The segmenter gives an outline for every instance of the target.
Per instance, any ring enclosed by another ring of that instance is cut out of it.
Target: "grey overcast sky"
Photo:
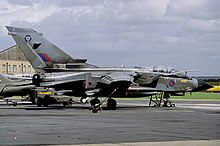
[[[1,51],[15,44],[14,40],[7,33],[5,25],[20,27],[27,27],[32,28],[39,32],[42,32],[46,38],[55,44],[73,57],[83,58],[87,58],[89,63],[99,66],[121,66],[122,64],[127,67],[142,66],[152,66],[156,65],[165,66],[170,66],[179,70],[198,69],[199,73],[194,73],[194,75],[220,75],[220,0],[127,0],[0,0],[0,49]]]

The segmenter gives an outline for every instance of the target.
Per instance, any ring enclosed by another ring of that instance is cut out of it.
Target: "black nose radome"
[[[198,88],[194,89],[194,91],[201,91],[206,90],[213,87],[213,86],[207,83],[200,79],[198,79]]]

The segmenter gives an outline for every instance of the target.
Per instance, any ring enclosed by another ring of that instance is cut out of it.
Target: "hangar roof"
[[[0,52],[0,60],[16,60],[23,61],[27,61],[27,59],[21,50],[16,44],[15,46],[13,46]]]

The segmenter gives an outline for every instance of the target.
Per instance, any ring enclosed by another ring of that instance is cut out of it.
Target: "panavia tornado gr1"
[[[179,72],[173,69],[160,69],[156,67],[150,69],[148,68],[136,68],[114,67],[100,67],[87,63],[87,59],[83,59],[73,58],[42,36],[43,34],[29,28],[21,28],[6,26],[9,35],[11,35],[25,55],[37,72],[33,77],[33,83],[38,86],[51,87],[51,86],[57,90],[67,89],[72,91],[73,95],[82,97],[81,102],[85,101],[89,96],[94,97],[90,102],[92,106],[99,105],[101,104],[98,97],[106,97],[107,107],[110,109],[116,109],[117,102],[112,97],[131,97],[150,96],[160,92],[164,93],[159,103],[160,106],[161,100],[165,106],[169,104],[169,97],[173,94],[185,93],[187,91],[198,91],[210,88],[210,86],[204,82],[187,76],[186,71],[182,72]]]

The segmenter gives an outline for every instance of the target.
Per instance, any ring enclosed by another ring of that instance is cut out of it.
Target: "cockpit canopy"
[[[145,68],[148,70],[154,72],[167,73],[175,73],[179,72],[175,69],[171,67],[161,66],[150,66]]]
[[[173,68],[169,67],[161,66],[154,66],[152,69],[153,72],[157,72],[166,73],[174,73],[179,72]]]
[[[146,67],[146,70],[152,71],[153,72],[164,73],[165,76],[172,76],[184,78],[189,78],[187,75],[187,71],[179,71],[171,67],[161,66],[148,66],[150,67]]]

